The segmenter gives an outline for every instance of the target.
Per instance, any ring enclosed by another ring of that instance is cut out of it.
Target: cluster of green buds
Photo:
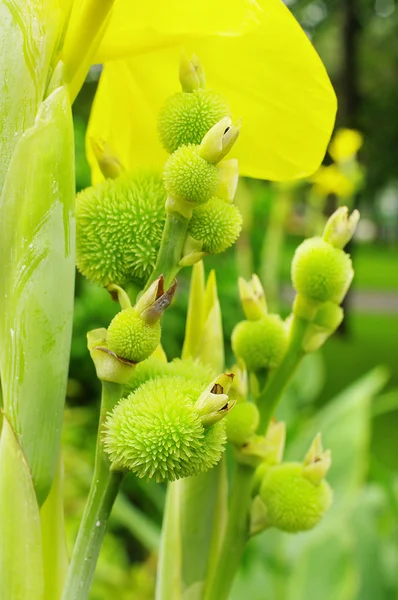
[[[97,375],[100,380],[123,384],[131,379],[136,364],[148,358],[153,354],[160,343],[161,333],[160,318],[173,299],[176,287],[176,281],[166,292],[164,288],[164,278],[160,277],[151,285],[133,307],[124,289],[112,284],[107,287],[110,292],[120,303],[122,309],[113,319],[107,329],[102,328],[91,331],[88,335],[88,347],[97,371]]]
[[[292,281],[297,293],[293,307],[294,316],[311,323],[302,347],[307,352],[315,350],[321,346],[327,338],[337,329],[343,318],[343,311],[339,305],[345,297],[354,276],[354,272],[350,257],[343,249],[353,236],[359,219],[359,214],[356,210],[349,216],[347,207],[341,207],[330,217],[325,227],[322,237],[315,237],[305,240],[297,249],[292,264]]]
[[[183,54],[180,65],[180,80],[183,91],[168,98],[159,115],[158,127],[160,139],[164,147],[170,154],[164,169],[164,184],[169,197],[165,208],[171,212],[178,212],[190,219],[188,232],[193,241],[190,246],[196,249],[198,258],[201,252],[216,254],[224,251],[235,242],[241,230],[242,220],[239,210],[232,204],[236,190],[238,179],[238,163],[236,159],[223,160],[237,141],[240,130],[240,122],[232,123],[227,102],[220,94],[205,88],[205,81],[203,69],[195,55],[191,60]]]
[[[282,462],[285,437],[285,431],[284,424],[280,423],[276,424],[272,423],[266,437],[268,448],[264,455],[264,461],[257,467],[253,488],[253,499],[251,517],[251,533],[255,534],[269,527],[274,527],[283,531],[293,533],[310,530],[318,524],[329,509],[332,502],[332,489],[325,479],[331,465],[331,455],[330,450],[323,451],[320,433],[316,436],[302,462]]]
[[[233,331],[231,341],[234,354],[245,363],[247,369],[252,372],[275,369],[283,359],[288,343],[288,328],[279,315],[268,313],[264,291],[258,277],[255,274],[249,282],[239,277],[239,288],[241,301],[245,315],[247,319],[237,324]]]
[[[204,388],[202,379],[208,375],[197,365],[197,374],[192,376],[192,363],[190,366],[189,378],[182,375],[168,375],[149,379],[128,396],[116,405],[106,422],[103,442],[114,469],[131,471],[139,477],[153,478],[158,482],[171,481],[205,472],[216,464],[220,459],[226,445],[226,434],[224,416],[228,414],[234,405],[234,401],[230,401],[227,396],[233,377],[230,373],[220,375]]]
[[[155,276],[170,270],[169,257],[160,257],[162,250],[162,238],[175,237],[175,243],[172,279],[179,267],[193,264],[207,253],[216,254],[224,251],[235,242],[241,230],[242,218],[238,209],[233,203],[238,181],[238,163],[236,159],[224,160],[239,136],[240,122],[232,123],[228,106],[224,98],[216,92],[205,88],[203,69],[195,56],[190,60],[183,54],[180,66],[180,79],[183,91],[168,98],[159,114],[158,127],[160,141],[170,155],[164,167],[163,177],[159,173],[138,171],[130,173],[125,170],[119,159],[105,141],[92,140],[92,149],[106,181],[81,191],[76,198],[77,265],[82,274],[94,283],[105,287],[111,284],[125,286],[131,281],[143,286],[155,271]],[[175,220],[172,236],[168,229],[167,216]]]

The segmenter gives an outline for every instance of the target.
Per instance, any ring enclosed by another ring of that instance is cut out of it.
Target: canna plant
[[[156,588],[157,599],[227,599],[249,536],[274,526],[289,533],[313,528],[328,509],[333,495],[325,479],[331,460],[317,436],[302,463],[283,462],[284,426],[271,420],[284,389],[303,356],[321,346],[342,320],[341,302],[353,278],[352,264],[343,249],[355,230],[358,215],[341,208],[329,219],[322,237],[308,240],[298,249],[291,270],[297,294],[289,319],[268,313],[264,294],[257,278],[238,284],[246,320],[238,324],[231,339],[238,364],[225,366],[221,314],[214,272],[205,285],[202,259],[230,248],[240,233],[243,218],[233,202],[239,175],[278,180],[296,179],[313,173],[320,164],[333,127],[337,102],[324,68],[306,37],[280,0],[217,2],[151,2],[142,7],[123,0],[24,0],[18,4],[2,0],[0,35],[0,249],[2,260],[0,299],[2,422],[0,446],[0,597],[15,600],[87,600],[110,511],[127,474],[168,483]],[[93,481],[71,558],[65,552],[60,439],[70,346],[75,265],[92,284],[103,286],[121,307],[110,323],[87,333],[87,344],[102,391]],[[75,197],[71,105],[83,83],[90,63],[105,62],[90,120],[87,145],[94,185]],[[161,347],[161,318],[175,296],[179,271],[194,265],[182,359],[168,362]],[[174,89],[181,45],[201,56],[207,73],[196,55],[182,53],[179,75],[182,91]],[[231,448],[228,470],[225,449]],[[133,300],[133,284],[141,290]]]

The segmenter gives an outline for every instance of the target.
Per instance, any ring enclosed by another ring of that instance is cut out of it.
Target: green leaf
[[[63,466],[61,456],[58,461],[57,471],[50,492],[40,511],[41,521],[42,543],[44,579],[45,584],[43,600],[61,600],[63,587],[66,577],[68,566],[68,561],[65,534],[65,528],[63,502]]]
[[[168,484],[165,509],[162,528],[160,549],[156,582],[156,600],[182,600],[181,579],[181,563],[182,559],[181,548],[180,518],[180,490],[181,480],[176,481]]]
[[[0,598],[10,600],[43,600],[43,579],[40,523],[39,510],[30,472],[21,448],[7,419],[4,419],[0,447]]]
[[[218,505],[221,503],[226,513],[227,507],[227,494],[221,494],[221,488],[226,477],[224,459],[217,466],[204,473],[194,477],[185,478],[179,482],[180,498],[180,517],[182,556],[182,578],[183,600],[200,600],[203,596],[203,592],[206,576],[209,566],[209,558],[213,541],[213,533],[218,533],[219,524],[215,520],[218,516]]]
[[[50,71],[50,65],[61,30],[61,14],[57,2],[52,0],[0,0],[0,165],[0,194],[12,155],[18,141],[23,132],[33,125],[38,108],[44,97]]]
[[[0,278],[0,360],[4,410],[18,438],[30,468],[39,502],[43,502],[50,490],[57,463],[68,368],[71,335],[75,268],[74,187],[74,155],[72,121],[67,90],[63,87],[54,91],[41,105],[34,126],[22,135],[16,147],[4,185],[0,206],[0,254],[2,258],[2,270]]]

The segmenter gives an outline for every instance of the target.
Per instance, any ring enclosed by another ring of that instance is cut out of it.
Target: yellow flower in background
[[[333,194],[344,198],[352,196],[355,190],[355,185],[354,181],[345,175],[336,164],[331,164],[333,165],[320,167],[316,174],[311,179],[314,185],[313,188],[315,193],[319,196],[324,197]]]
[[[281,0],[261,0],[259,4],[251,0],[176,0],[133,3],[128,0],[116,0],[107,29],[97,51],[96,61],[105,62],[89,123],[88,139],[103,140],[113,149],[128,170],[143,166],[160,168],[167,157],[157,137],[157,115],[166,97],[180,90],[178,78],[178,67],[182,47],[189,54],[195,53],[203,63],[208,87],[224,94],[230,105],[234,118],[243,118],[242,130],[234,155],[239,159],[241,175],[278,181],[304,177],[313,173],[323,159],[335,120],[336,98],[323,65],[307,37]],[[94,183],[102,178],[88,142],[88,153]]]
[[[349,129],[339,129],[336,133],[329,147],[329,152],[334,161],[339,162],[346,162],[356,157],[356,155],[363,143],[363,136],[357,130]]]

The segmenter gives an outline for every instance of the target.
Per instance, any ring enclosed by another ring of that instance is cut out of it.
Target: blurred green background
[[[358,158],[365,180],[352,201],[364,216],[358,235],[350,247],[356,274],[346,305],[345,327],[331,338],[322,350],[307,358],[286,394],[279,416],[288,422],[288,454],[299,460],[309,431],[319,425],[333,451],[335,469],[331,475],[336,501],[332,514],[318,531],[291,537],[274,531],[251,542],[232,599],[246,597],[254,600],[266,598],[374,600],[398,598],[398,250],[398,4],[397,0],[290,0],[285,2],[311,37],[333,81],[339,100],[337,127],[357,128],[365,139]],[[206,257],[206,270],[216,269],[223,316],[227,363],[233,363],[229,340],[233,326],[244,317],[238,302],[237,277],[257,272],[284,316],[291,307],[290,264],[295,249],[308,231],[310,183],[285,190],[266,182],[243,181],[237,199],[245,218],[245,229],[237,245],[219,257]],[[97,422],[98,386],[86,348],[85,333],[92,328],[107,326],[117,309],[106,292],[89,284],[77,274],[75,319],[65,429],[69,544],[73,542],[89,484]],[[120,600],[135,598],[145,600],[153,597],[156,555],[165,489],[161,486],[139,482],[131,477],[116,507],[91,596],[93,600],[108,600],[118,594]],[[85,129],[100,70],[94,68],[74,106],[78,190],[90,185],[90,175],[84,152]],[[189,268],[181,273],[176,302],[164,319],[163,342],[169,359],[179,355],[182,344],[189,285]],[[339,201],[333,194],[327,197],[320,213],[329,214]],[[377,364],[386,367],[368,374]],[[325,165],[331,164],[331,156],[325,156]],[[280,214],[281,202],[285,202],[285,212]]]

